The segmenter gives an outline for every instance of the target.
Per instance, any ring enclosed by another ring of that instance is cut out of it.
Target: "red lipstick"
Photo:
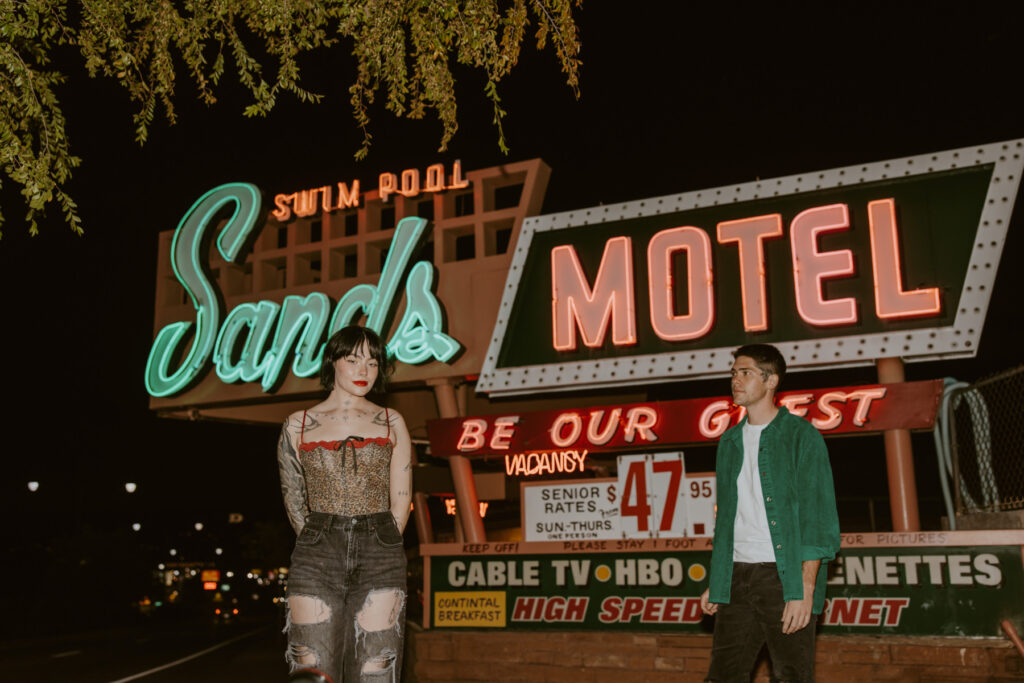
[[[364,380],[354,380],[353,383],[357,386],[363,387],[368,385],[368,382]]]

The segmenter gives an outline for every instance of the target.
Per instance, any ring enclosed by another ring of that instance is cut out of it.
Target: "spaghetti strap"
[[[304,429],[306,420],[307,412],[308,411],[304,410],[300,434],[300,447],[304,442]]]

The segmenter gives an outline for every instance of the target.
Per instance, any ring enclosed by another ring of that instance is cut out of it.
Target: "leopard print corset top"
[[[390,436],[365,438],[353,436],[337,441],[300,441],[298,456],[304,472],[309,511],[348,516],[371,514],[390,510],[390,467],[393,449]]]

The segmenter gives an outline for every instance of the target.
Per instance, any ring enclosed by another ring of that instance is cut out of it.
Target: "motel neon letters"
[[[562,352],[578,348],[577,330],[585,347],[600,348],[610,333],[613,346],[627,346],[637,343],[637,331],[632,238],[619,235],[607,240],[593,286],[588,282],[573,244],[558,245],[551,250],[552,346]],[[715,292],[711,236],[697,226],[680,226],[659,231],[650,238],[647,247],[648,291],[651,329],[662,341],[677,342],[699,339],[711,332],[715,322]],[[796,308],[802,321],[820,329],[855,324],[859,320],[858,302],[854,297],[826,298],[825,285],[829,280],[853,276],[857,270],[852,249],[822,250],[821,236],[851,228],[848,204],[836,203],[805,209],[790,221],[789,238]],[[884,198],[868,202],[867,209],[874,294],[873,313],[881,320],[938,316],[943,308],[938,286],[904,290],[895,198]],[[765,240],[782,238],[784,232],[782,215],[777,213],[717,223],[716,238],[719,244],[736,246],[740,266],[739,271],[745,333],[764,331],[770,327],[766,278]],[[677,275],[686,281],[686,311],[676,310],[673,293]],[[685,273],[674,273],[673,258],[681,251],[687,255]]]

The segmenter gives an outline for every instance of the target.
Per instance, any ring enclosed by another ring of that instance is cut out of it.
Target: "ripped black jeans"
[[[398,682],[401,677],[406,590],[406,559],[403,548],[403,540],[390,511],[352,517],[312,512],[296,541],[288,577],[288,619],[285,627],[289,643],[286,658],[293,670],[311,668],[326,674],[335,683],[363,681]]]

